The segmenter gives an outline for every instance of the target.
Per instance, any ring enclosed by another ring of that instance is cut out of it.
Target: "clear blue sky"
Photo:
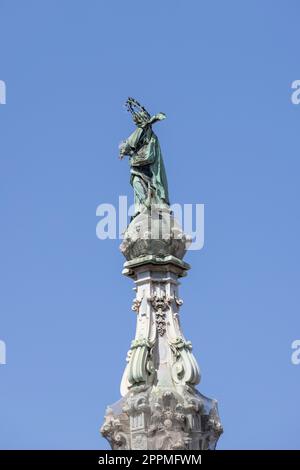
[[[132,197],[127,164],[117,159],[117,145],[134,127],[122,104],[128,95],[138,98],[153,112],[164,111],[169,118],[157,126],[167,169],[172,202],[205,204],[205,249],[187,254],[193,269],[182,283],[181,295],[185,302],[181,314],[185,335],[191,340],[202,371],[201,393],[218,399],[225,432],[219,443],[219,449],[264,448],[300,448],[300,366],[291,365],[291,342],[300,338],[299,289],[300,260],[299,177],[299,141],[300,107],[291,104],[291,82],[300,78],[299,57],[299,4],[296,0],[142,1],[0,0],[0,78],[7,84],[7,105],[0,105],[0,179],[1,254],[0,337],[7,345],[7,365],[0,367],[0,448],[107,449],[107,443],[97,434],[107,404],[117,401],[126,353],[134,333],[135,314],[130,310],[133,295],[131,281],[121,276],[123,260],[116,241],[99,241],[95,234],[97,205],[103,202],[117,203],[119,194]]]

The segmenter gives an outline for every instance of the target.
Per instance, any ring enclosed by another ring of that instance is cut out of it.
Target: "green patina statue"
[[[124,141],[119,146],[121,160],[125,155],[129,156],[131,177],[130,181],[134,191],[135,216],[143,211],[151,208],[154,203],[157,207],[169,205],[168,184],[162,154],[159,141],[152,129],[152,124],[166,118],[165,114],[159,113],[151,117],[147,110],[131,97],[126,102],[126,108],[130,112],[137,127],[137,129]]]

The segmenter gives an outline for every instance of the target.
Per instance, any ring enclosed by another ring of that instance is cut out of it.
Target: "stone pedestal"
[[[166,207],[139,214],[129,225],[120,248],[127,260],[124,265],[123,274],[133,279],[136,294],[132,307],[137,316],[136,334],[127,356],[127,363],[121,383],[121,400],[108,408],[101,431],[102,435],[107,438],[113,449],[165,450],[188,449],[193,450],[214,449],[222,430],[218,414],[217,402],[200,394],[195,387],[200,382],[200,371],[196,360],[192,352],[192,343],[185,339],[180,325],[179,310],[183,303],[178,293],[179,279],[185,275],[190,267],[183,259],[189,240]]]

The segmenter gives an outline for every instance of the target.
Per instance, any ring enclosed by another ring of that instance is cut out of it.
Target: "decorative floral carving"
[[[136,413],[145,412],[150,412],[151,410],[149,405],[148,392],[148,387],[142,386],[136,388],[131,392],[130,392],[127,398],[126,403],[123,407],[123,411],[126,412],[130,416]]]
[[[140,306],[142,302],[142,299],[140,299],[136,297],[133,301],[131,309],[137,313],[139,313]]]
[[[157,330],[160,336],[164,336],[166,329],[166,312],[170,307],[172,300],[172,298],[168,297],[164,291],[160,295],[156,293],[149,297],[149,300],[152,306],[156,313],[156,320]]]
[[[166,391],[154,405],[154,409],[152,411],[150,425],[147,436],[155,438],[156,443],[155,448],[158,450],[173,450],[186,449],[185,441],[188,436],[188,425],[186,415],[184,414],[182,405],[178,403],[178,401],[172,392]]]
[[[190,341],[186,341],[182,338],[178,337],[172,342],[170,342],[170,346],[174,354],[177,358],[180,357],[181,353],[182,350],[185,349],[191,351],[192,351],[192,344]]]

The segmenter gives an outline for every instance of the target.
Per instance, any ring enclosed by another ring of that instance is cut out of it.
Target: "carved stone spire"
[[[178,279],[185,276],[190,267],[183,260],[189,240],[183,232],[167,206],[160,207],[152,206],[150,213],[146,208],[134,218],[128,227],[120,248],[126,259],[123,274],[134,280],[136,295],[132,308],[137,314],[136,334],[127,355],[127,362],[121,384],[121,400],[108,408],[101,431],[102,435],[107,438],[113,449],[169,450],[188,449],[193,450],[214,449],[222,430],[218,414],[217,402],[200,394],[195,387],[200,382],[200,371],[192,350],[192,343],[184,338],[179,319],[179,309],[182,304],[178,290]]]

